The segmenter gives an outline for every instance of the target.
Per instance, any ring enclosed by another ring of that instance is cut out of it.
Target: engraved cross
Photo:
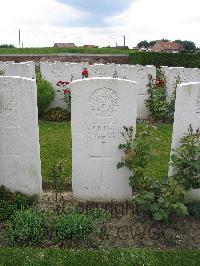
[[[90,155],[90,159],[95,160],[100,160],[101,162],[101,167],[100,165],[101,171],[100,175],[101,177],[101,184],[103,184],[103,175],[104,161],[107,160],[111,160],[114,158],[107,156],[105,156],[104,152],[104,148],[106,143],[107,142],[103,141],[101,143],[101,150],[100,155]]]

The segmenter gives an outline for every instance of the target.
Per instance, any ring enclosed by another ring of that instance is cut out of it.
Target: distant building
[[[184,48],[181,44],[174,42],[170,42],[158,41],[151,47],[151,51],[155,52],[159,52],[174,53],[178,53],[184,50]]]
[[[77,46],[73,43],[56,43],[55,42],[54,47],[61,48],[74,48]]]

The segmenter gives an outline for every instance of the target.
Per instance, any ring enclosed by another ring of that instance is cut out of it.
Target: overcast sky
[[[178,39],[194,41],[200,47],[200,0],[0,0],[0,44],[11,43],[18,46],[18,30],[21,29],[21,37],[25,47],[38,47],[45,46],[51,47],[56,42],[73,42],[77,45],[92,44],[100,46],[115,46],[116,42],[120,45],[123,45],[123,35],[126,35],[127,45],[131,48],[137,44],[140,40],[154,40],[164,38],[172,40]]]

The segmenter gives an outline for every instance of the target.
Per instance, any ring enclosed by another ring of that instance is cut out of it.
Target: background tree
[[[139,48],[143,47],[148,48],[149,46],[149,45],[148,41],[145,40],[140,42],[137,44],[138,49]]]
[[[196,51],[196,46],[194,42],[190,41],[186,41],[188,40],[184,41],[183,40],[182,44],[184,47],[186,51]]]
[[[0,44],[0,48],[14,48],[16,47],[12,44]]]
[[[152,47],[157,41],[158,40],[154,40],[149,42],[149,47]]]
[[[161,41],[166,42],[170,42],[170,40],[166,39],[162,38],[164,39],[161,39]]]

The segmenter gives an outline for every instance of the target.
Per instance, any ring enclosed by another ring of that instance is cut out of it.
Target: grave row
[[[131,189],[127,178],[131,175],[127,169],[116,170],[116,165],[122,155],[117,146],[124,141],[122,137],[123,126],[128,127],[132,125],[135,133],[136,127],[136,120],[138,109],[138,96],[141,89],[141,84],[133,81],[106,77],[97,78],[93,78],[79,80],[71,82],[72,94],[72,163],[73,172],[72,176],[73,192],[75,197],[79,199],[100,200],[123,200],[131,198]],[[29,194],[36,194],[40,195],[42,191],[42,184],[40,160],[37,107],[36,92],[36,83],[34,79],[18,77],[12,77],[0,76],[0,83],[0,185],[4,185],[12,190],[17,190]],[[200,83],[189,83],[178,85],[173,131],[172,148],[176,148],[180,143],[180,138],[186,133],[190,123],[195,130],[200,126]],[[190,193],[189,197],[200,200],[200,191],[195,190]],[[169,174],[173,174],[173,169],[170,167]],[[142,67],[137,69],[142,69],[154,67]]]
[[[144,119],[148,118],[149,114],[148,108],[146,106],[146,101],[149,97],[148,93],[149,77],[156,78],[156,68],[153,66],[129,65],[105,64],[98,64],[90,65],[86,62],[81,63],[59,62],[40,62],[41,75],[53,85],[55,92],[55,97],[50,107],[59,107],[66,108],[66,104],[63,100],[63,92],[59,82],[70,82],[83,78],[82,73],[85,68],[87,69],[89,78],[96,77],[107,77],[124,79],[138,82],[137,109],[137,118]],[[170,67],[163,66],[161,68],[166,79],[167,93],[168,97],[170,98],[173,92],[177,82],[179,83],[196,82],[200,82],[200,69],[196,68]],[[19,76],[29,78],[35,78],[35,67],[34,62],[17,63],[11,62],[0,62],[0,75],[9,76]]]
[[[124,79],[138,82],[137,109],[137,118],[144,119],[148,118],[149,114],[148,108],[146,106],[146,101],[149,96],[148,92],[149,84],[149,77],[155,80],[156,78],[156,66],[127,65],[107,64],[98,64],[90,65],[87,63],[80,63],[46,62],[41,62],[40,67],[43,78],[47,79],[53,86],[55,90],[55,97],[52,103],[51,107],[60,107],[65,108],[65,104],[63,101],[63,93],[57,85],[59,81],[71,82],[75,80],[82,79],[82,72],[84,68],[87,68],[89,78],[98,77],[107,77]],[[173,67],[169,67],[163,66],[161,68],[164,75],[166,79],[167,93],[168,97],[170,98],[174,90],[174,86],[176,86],[176,82],[178,83],[195,82],[200,82],[200,69],[194,68]]]

